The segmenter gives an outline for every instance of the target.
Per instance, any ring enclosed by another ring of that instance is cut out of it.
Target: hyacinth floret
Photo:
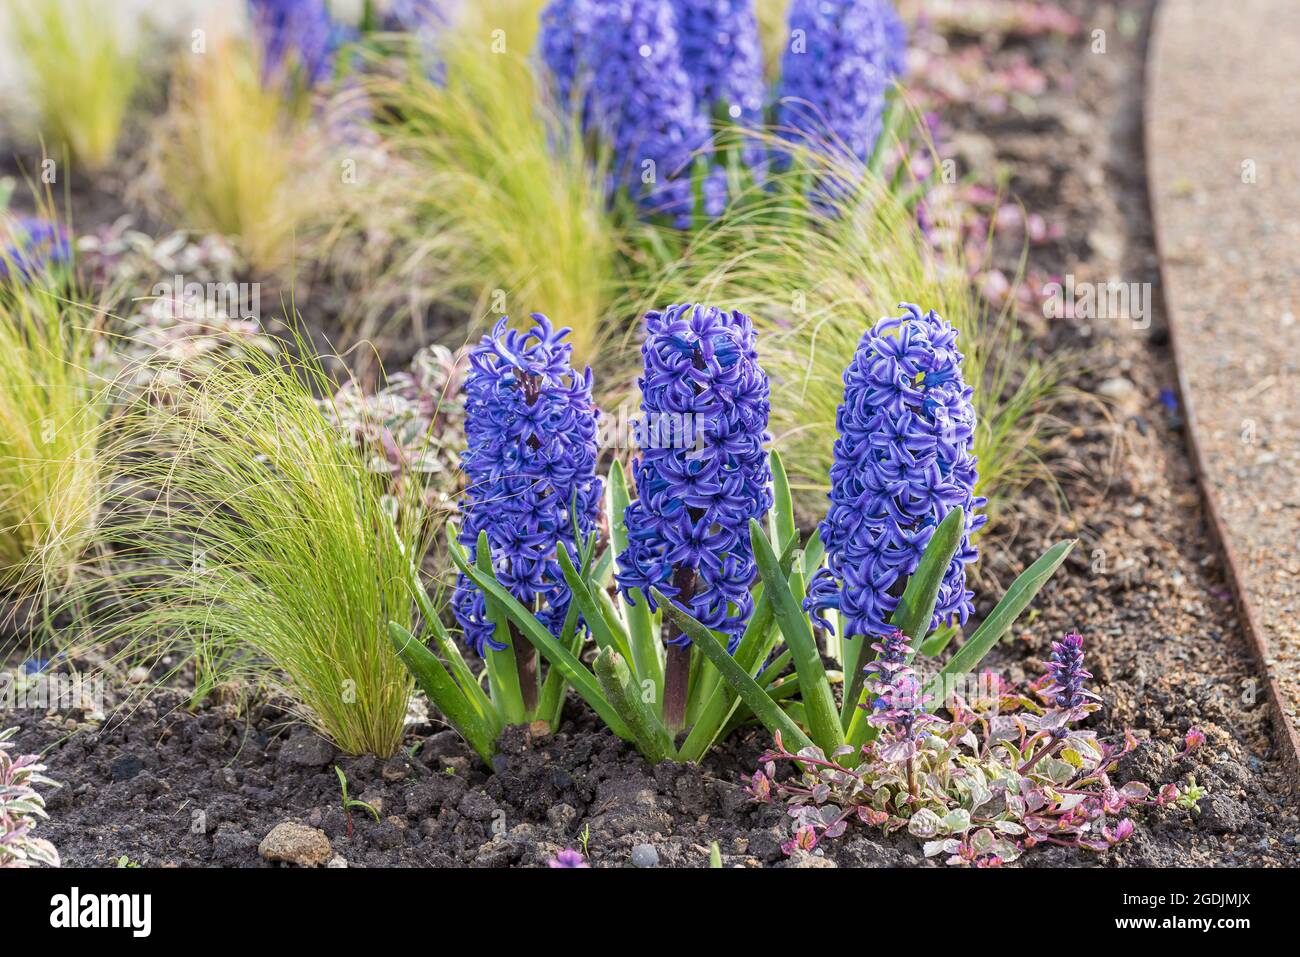
[[[526,331],[509,329],[505,317],[469,354],[470,369],[464,383],[467,448],[461,460],[468,490],[460,505],[464,523],[459,538],[474,560],[480,531],[487,534],[494,572],[499,582],[555,635],[561,630],[571,597],[556,556],[557,547],[570,547],[576,531],[583,539],[596,527],[602,486],[595,474],[597,411],[592,398],[591,369],[579,374],[572,367],[568,328],[555,329],[545,315],[533,313],[534,326]],[[482,655],[488,646],[501,651],[480,590],[462,574],[453,597],[453,609],[468,642]]]
[[[771,472],[764,444],[768,439],[769,383],[758,362],[753,324],[745,313],[683,303],[646,314],[646,339],[643,345],[642,410],[649,420],[666,415],[693,422],[694,443],[659,441],[642,450],[633,470],[638,497],[625,511],[629,546],[619,557],[618,585],[629,602],[635,601],[631,588],[650,598],[650,587],[657,588],[710,628],[727,634],[733,649],[753,608],[750,590],[756,571],[747,523],[764,515],[772,505]],[[679,636],[671,642],[684,647],[690,641]]]
[[[783,57],[778,116],[778,125],[791,140],[810,138],[862,164],[869,159],[880,134],[887,93],[894,80],[903,73],[906,44],[906,30],[888,0],[792,0],[788,18],[790,40]]]
[[[987,520],[978,511],[986,501],[974,494],[978,466],[972,451],[975,423],[971,389],[961,379],[962,354],[956,350],[957,330],[932,311],[924,314],[915,305],[903,303],[903,316],[883,319],[865,333],[844,376],[844,398],[837,414],[837,432],[830,475],[830,508],[819,528],[829,561],[812,579],[804,606],[823,628],[832,624],[818,613],[834,607],[840,612],[845,636],[884,634],[892,630],[888,622],[937,525],[954,506],[965,509],[966,521],[960,545],[944,576],[930,628],[957,619],[964,624],[972,608],[973,595],[965,586],[965,567],[979,555],[969,539]]]
[[[677,28],[681,43],[681,56],[684,67],[691,80],[695,99],[706,116],[722,118],[751,125],[761,121],[764,104],[764,89],[762,49],[753,0],[674,0]]]
[[[20,217],[7,224],[0,218],[0,281],[13,276],[27,283],[51,268],[69,264],[72,256],[71,244],[67,232],[60,224],[37,217]]]
[[[596,5],[590,35],[592,71],[591,117],[612,151],[614,179],[647,211],[687,221],[692,213],[692,173],[698,157],[708,157],[711,136],[709,124],[697,106],[690,78],[682,63],[680,41],[671,0],[630,0]]]
[[[264,73],[267,77],[278,76],[292,64],[299,66],[308,85],[315,86],[327,80],[333,72],[335,55],[344,35],[344,29],[332,19],[325,0],[248,0],[255,34],[261,46]]]

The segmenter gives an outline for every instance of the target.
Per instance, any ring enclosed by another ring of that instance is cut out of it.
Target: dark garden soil
[[[333,859],[351,866],[542,865],[560,848],[583,847],[593,865],[705,866],[714,840],[728,866],[877,866],[924,864],[916,839],[857,828],[811,854],[788,859],[780,849],[790,830],[780,808],[749,803],[741,785],[767,741],[758,731],[738,735],[699,767],[649,766],[573,701],[557,734],[533,739],[523,728],[507,732],[492,775],[454,736],[436,725],[413,724],[398,758],[344,757],[271,703],[186,705],[185,695],[166,691],[114,711],[97,727],[70,729],[68,713],[46,719],[29,712],[0,718],[22,726],[18,747],[43,750],[52,776],[66,784],[48,800],[52,820],[41,828],[70,864],[110,866],[123,857],[140,866],[259,866],[259,842],[286,820],[323,830]],[[1015,502],[1019,525],[1004,557],[991,549],[982,574],[985,595],[1058,537],[1078,535],[1081,545],[990,665],[1017,680],[1037,676],[1051,640],[1072,629],[1083,632],[1104,710],[1091,720],[1108,736],[1131,728],[1148,743],[1124,760],[1118,778],[1157,785],[1193,776],[1209,793],[1198,814],[1169,809],[1140,814],[1135,838],[1105,856],[1035,848],[1022,865],[1300,865],[1300,820],[1269,737],[1266,705],[1206,528],[1175,402],[1161,401],[1175,377],[1159,308],[1148,329],[1126,321],[1039,320],[1034,345],[1044,354],[1077,353],[1069,384],[1080,391],[1059,413],[1067,428],[1048,451],[1071,509],[1062,519],[1055,491],[1039,486]],[[1064,227],[1060,238],[1031,248],[1030,267],[1083,280],[1157,282],[1141,153],[1142,62],[1151,0],[1119,4],[1081,0],[1063,4],[1085,27],[1073,40],[1009,38],[987,53],[991,68],[1022,57],[1051,75],[1073,77],[1073,88],[1055,86],[1036,99],[1036,113],[988,120],[967,112],[945,117],[975,154],[982,143],[1011,173],[1009,188],[1031,210]],[[1190,726],[1204,730],[1207,743],[1186,758],[1173,756]],[[349,795],[377,809],[343,811],[335,763],[347,776]],[[1108,51],[1100,56],[1087,50],[1094,27],[1108,31]],[[999,252],[1014,273],[1019,246]]]

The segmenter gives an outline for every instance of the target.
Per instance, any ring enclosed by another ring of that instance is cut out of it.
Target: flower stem
[[[688,697],[692,648],[690,644],[679,644],[674,641],[681,635],[676,626],[670,622],[665,624],[666,663],[664,688],[663,719],[666,726],[674,734],[684,728]],[[695,571],[687,566],[676,570],[673,583],[677,590],[677,602],[687,608],[695,592]]]
[[[538,707],[539,697],[538,666],[538,654],[536,648],[520,636],[512,622],[510,629],[522,701],[525,711],[531,718]]]

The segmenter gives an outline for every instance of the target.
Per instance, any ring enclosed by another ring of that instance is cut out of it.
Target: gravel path
[[[1300,259],[1300,167],[1294,154],[1300,131],[1296,92],[1300,85],[1300,6],[1292,0],[1246,0],[1232,5],[1230,17],[1215,0],[1179,0],[1163,4],[1152,51],[1148,95],[1149,176],[1168,307],[1183,384],[1211,500],[1222,521],[1269,670],[1281,691],[1281,709],[1291,724],[1280,733],[1281,744],[1292,746],[1300,696],[1300,418]]]

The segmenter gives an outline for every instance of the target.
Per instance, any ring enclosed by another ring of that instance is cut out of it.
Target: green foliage
[[[103,391],[90,372],[98,325],[93,311],[69,302],[66,278],[48,271],[24,281],[15,269],[9,279],[0,278],[0,587],[49,593],[70,581],[76,564],[88,547],[99,505],[98,450],[106,412]]]
[[[865,718],[866,699],[861,680],[864,636],[852,636],[857,646],[845,669],[853,676],[844,690],[844,704],[836,715],[831,687],[809,624],[758,522],[751,522],[751,536],[767,599],[776,610],[775,619],[794,665],[800,700],[796,707],[783,703],[773,687],[762,685],[735,661],[730,661],[723,646],[697,620],[664,600],[667,611],[716,666],[724,680],[764,726],[796,749],[816,747],[822,754],[838,756],[855,753],[875,735]],[[960,509],[951,510],[932,536],[916,572],[910,579],[891,622],[910,637],[919,640],[928,630],[943,574],[959,543],[965,516]],[[1055,546],[1018,578],[992,613],[935,680],[940,686],[942,677],[974,669],[1061,564],[1074,543],[1064,541]]]
[[[113,552],[114,573],[96,588],[101,601],[112,596],[95,639],[140,656],[182,649],[194,660],[199,695],[217,683],[241,676],[287,695],[303,719],[347,752],[391,756],[401,739],[413,681],[389,646],[389,621],[410,630],[414,618],[410,556],[422,554],[428,532],[417,496],[396,497],[315,400],[335,390],[316,360],[254,352],[222,360],[205,375],[180,389],[161,372],[164,384],[127,408],[116,424],[104,485],[114,490],[103,523],[103,544]]]
[[[376,183],[379,204],[394,209],[399,251],[383,283],[406,290],[407,295],[479,317],[507,313],[522,319],[531,304],[570,328],[577,360],[592,361],[610,329],[611,301],[622,287],[620,249],[626,242],[607,207],[603,172],[587,155],[581,135],[566,135],[568,121],[552,114],[539,100],[532,57],[540,0],[491,0],[466,5],[438,48],[442,74],[434,81],[417,65],[399,79],[377,81],[373,93],[388,122],[379,128],[401,164],[391,181]],[[493,34],[503,24],[511,26],[504,38]]]
[[[121,31],[95,0],[5,0],[3,12],[12,23],[16,49],[27,70],[39,112],[39,119],[46,145],[61,156],[65,150],[78,162],[93,170],[103,169],[113,158],[133,98],[141,81],[140,62]]]

